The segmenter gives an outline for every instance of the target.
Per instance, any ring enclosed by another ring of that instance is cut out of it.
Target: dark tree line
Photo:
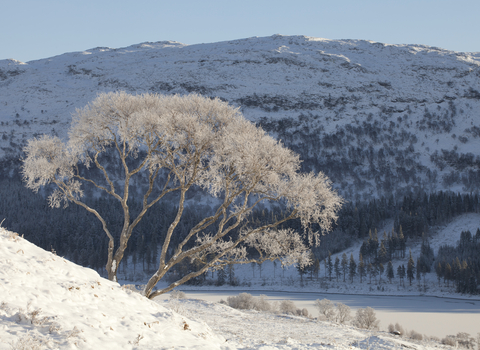
[[[475,194],[457,194],[450,192],[425,193],[420,192],[397,198],[391,196],[365,201],[347,202],[340,211],[338,220],[331,233],[322,237],[321,245],[312,249],[314,265],[324,261],[331,254],[337,253],[349,247],[357,238],[364,241],[361,250],[362,259],[358,263],[359,271],[346,271],[343,259],[335,272],[329,272],[330,277],[358,277],[362,279],[370,275],[375,278],[382,266],[391,276],[396,274],[388,269],[388,264],[392,259],[405,256],[406,243],[408,239],[422,236],[431,226],[447,223],[457,215],[470,212],[478,212],[480,208],[479,196]],[[6,228],[24,235],[28,240],[45,249],[52,250],[81,265],[90,267],[102,272],[105,261],[107,242],[96,219],[82,208],[72,204],[68,208],[50,209],[43,195],[35,194],[26,189],[18,176],[4,176],[0,178],[0,214]],[[129,258],[119,269],[127,267],[139,271],[146,271],[155,267],[159,247],[177,208],[164,203],[148,213],[135,232],[135,237],[130,241],[126,254]],[[461,266],[466,262],[465,276],[470,277],[469,287],[459,280],[457,273],[453,279],[447,272],[442,272],[442,277],[447,281],[458,283],[458,290],[467,292],[472,289],[473,277],[478,281],[478,262],[470,255],[452,253],[453,258],[436,258],[435,269],[439,269],[436,262],[442,262],[442,271],[446,271],[448,263],[453,270],[457,255]],[[122,223],[118,217],[119,204],[92,193],[87,194],[92,206],[98,207],[113,231],[119,231]],[[190,198],[192,205],[188,206],[178,229],[186,234],[195,221],[212,209],[194,197],[202,198],[202,192],[194,191]],[[265,208],[255,211],[252,219],[258,223],[270,222],[283,215],[280,207]],[[422,252],[417,263],[422,273],[431,269],[433,258],[430,246],[424,241]],[[378,234],[377,229],[388,219],[394,219],[393,231]],[[171,273],[185,274],[195,267],[186,262]],[[291,221],[285,226],[301,230],[299,221]],[[191,283],[203,283],[206,276],[200,276]],[[445,255],[448,247],[438,253]],[[471,241],[479,241],[476,235]],[[181,240],[182,234],[176,236]],[[334,267],[327,271],[335,271]]]
[[[439,281],[443,279],[443,282],[448,285],[452,282],[455,286],[458,293],[480,294],[480,290],[478,287],[480,284],[480,227],[473,236],[470,231],[463,231],[459,240],[456,246],[445,245],[439,248],[435,270]]]

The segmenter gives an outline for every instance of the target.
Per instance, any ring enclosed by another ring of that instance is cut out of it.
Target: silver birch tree
[[[320,235],[329,230],[343,201],[332,188],[330,180],[322,173],[301,174],[299,157],[242,116],[239,110],[218,99],[210,99],[198,95],[178,96],[165,96],[152,94],[134,95],[121,92],[102,94],[74,114],[67,142],[51,136],[44,136],[29,141],[26,147],[22,170],[26,186],[36,191],[47,185],[53,185],[54,189],[48,199],[50,206],[55,207],[71,202],[81,206],[96,216],[109,240],[106,269],[110,280],[116,280],[117,270],[135,228],[150,208],[171,193],[176,193],[177,212],[166,233],[157,263],[158,267],[147,284],[144,293],[149,299],[164,293],[210,269],[220,268],[232,263],[257,263],[279,259],[284,265],[309,263],[308,245],[319,244]],[[185,209],[187,192],[195,187],[203,189],[205,193],[217,199],[213,214],[200,219],[181,240],[172,240]],[[82,200],[84,195],[82,188],[83,184],[90,184],[120,202],[123,213],[123,224],[121,232],[111,232],[98,210],[89,206]],[[199,267],[163,289],[154,291],[155,286],[175,265],[185,260],[200,262]],[[253,209],[260,204],[282,206],[285,215],[262,224],[257,224],[250,219]],[[278,228],[281,224],[293,219],[300,219],[303,228],[300,232]],[[143,203],[140,212],[132,216],[129,200],[133,195]],[[94,170],[102,176],[102,182],[87,175]],[[110,170],[113,163],[122,169],[120,175]],[[257,251],[255,259],[247,253],[247,248]],[[312,230],[312,224],[319,224],[319,231]],[[172,241],[180,242],[172,247]]]

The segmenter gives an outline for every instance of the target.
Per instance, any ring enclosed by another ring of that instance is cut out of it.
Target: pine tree
[[[303,264],[301,264],[300,260],[298,260],[297,265],[297,270],[300,276],[301,284],[303,287],[303,277],[306,273],[307,275],[307,266]]]
[[[446,263],[445,268],[444,277],[444,281],[448,282],[447,283],[447,287],[449,287],[449,280],[453,279],[452,278],[452,269],[450,264],[448,263]]]
[[[257,263],[258,268],[259,272],[260,278],[262,278],[262,274],[263,266],[261,263]]]
[[[340,264],[340,260],[337,255],[337,257],[335,259],[334,267],[335,275],[338,283],[339,276],[341,275]]]
[[[397,276],[398,276],[400,281],[400,285],[402,285],[403,280],[405,277],[405,266],[403,265],[399,265],[397,269]],[[404,283],[403,284],[404,286]]]
[[[360,283],[363,283],[363,277],[365,277],[365,264],[363,260],[363,257],[361,253],[359,253],[358,273],[358,274],[360,278]]]
[[[375,283],[377,283],[377,279],[376,278],[379,273],[379,269],[378,264],[373,264],[372,267],[371,271],[371,275],[373,276]]]
[[[384,265],[381,263],[379,263],[378,266],[379,282],[381,285],[382,281],[382,276],[385,270]]]
[[[226,283],[226,279],[227,277],[226,272],[224,268],[220,268],[217,273],[217,280],[216,284],[217,286],[221,286],[225,284]]]
[[[325,257],[324,262],[325,278],[327,278],[328,269],[328,265],[327,258],[326,259]]]
[[[441,279],[443,275],[443,267],[441,262],[438,262],[435,266],[435,271],[437,276],[438,282],[439,287],[440,285]]]
[[[402,259],[403,258],[405,257],[406,245],[406,241],[405,237],[403,233],[402,226],[400,226],[399,231],[398,239],[399,243],[399,248],[401,255]]]
[[[348,262],[346,253],[343,253],[341,263],[342,270],[343,272],[343,280],[345,283],[346,277],[347,272],[348,270]]]
[[[357,273],[356,269],[357,267],[357,265],[354,259],[353,254],[351,254],[351,256],[349,266],[349,276],[351,280],[351,283],[353,283],[353,280]]]
[[[381,263],[386,263],[388,260],[388,253],[386,248],[384,244],[384,242],[382,239],[380,246],[380,248],[378,254],[378,262]]]
[[[407,277],[409,280],[410,285],[412,285],[412,281],[415,277],[414,278],[415,270],[415,263],[411,253],[411,250],[410,253],[409,259],[407,265]]]
[[[366,271],[367,269],[367,273],[370,278],[370,285],[372,282],[372,274],[373,266],[370,262],[367,266]]]
[[[318,258],[316,260],[315,258],[314,268],[313,270],[315,274],[317,281],[319,277],[320,267],[320,262]]]
[[[460,280],[461,264],[459,259],[458,256],[457,256],[453,262],[452,269],[452,278],[454,281],[456,286],[458,286],[459,280]]]
[[[421,271],[420,258],[417,258],[416,273],[416,278],[418,282],[418,286],[420,287],[421,279]]]
[[[229,264],[227,265],[228,273],[228,277],[229,283],[232,287],[233,286],[237,285],[236,281],[234,268],[234,264]]]
[[[133,272],[134,276],[133,276],[135,280],[136,267],[137,261],[137,255],[136,251],[133,251],[132,256],[132,261],[134,269]]]
[[[333,264],[331,256],[331,255],[330,251],[327,259],[327,263],[328,271],[329,280],[332,280]]]
[[[389,261],[387,267],[387,278],[388,278],[390,283],[391,283],[393,278],[394,278],[394,272],[393,265],[391,261]]]

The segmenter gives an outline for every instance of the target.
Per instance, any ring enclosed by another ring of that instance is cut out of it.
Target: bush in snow
[[[336,318],[336,314],[334,305],[330,300],[326,299],[318,300],[318,298],[315,302],[315,307],[318,309],[320,318],[329,321],[334,321]]]
[[[39,350],[44,349],[45,346],[48,346],[48,342],[46,343],[45,341],[34,335],[29,334],[25,334],[25,335],[19,337],[15,343],[10,343],[11,349],[14,350]]]
[[[359,328],[370,329],[378,329],[379,322],[376,318],[375,312],[373,308],[368,307],[364,309],[361,308],[357,310],[356,315],[353,321],[353,325]]]
[[[337,303],[336,306],[337,310],[336,321],[341,324],[343,324],[350,320],[351,318],[351,309],[349,306],[342,303]]]
[[[409,337],[412,339],[419,340],[423,340],[423,338],[422,334],[419,333],[413,330],[409,332]]]
[[[178,290],[173,290],[170,294],[170,299],[184,299],[186,298],[186,294],[182,291]]]
[[[265,295],[260,295],[259,297],[255,298],[254,299],[254,309],[258,311],[262,311],[269,312],[275,311],[275,307],[268,301]]]
[[[470,336],[471,335],[465,332],[461,332],[456,334],[456,340],[459,346],[467,349],[474,349],[475,345],[476,342],[474,338]]]
[[[456,346],[456,341],[454,336],[450,335],[441,340],[441,343],[445,345],[448,345],[453,347]]]
[[[275,306],[267,300],[266,295],[260,295],[259,297],[255,297],[248,293],[241,293],[237,296],[228,297],[226,303],[231,307],[236,309],[240,309],[261,311],[270,312],[275,311]]]
[[[280,303],[279,307],[279,311],[280,313],[296,315],[297,313],[297,309],[293,301],[289,300],[282,300]]]
[[[254,303],[254,298],[251,294],[247,293],[241,293],[237,296],[232,296],[227,298],[227,304],[231,307],[237,309],[247,309],[245,310],[253,309],[254,307],[255,301]]]
[[[326,299],[318,300],[318,298],[315,302],[315,306],[316,306],[319,312],[319,318],[329,321],[334,321],[339,323],[344,324],[351,319],[351,311],[350,307],[342,303],[337,303],[334,305],[330,300]]]

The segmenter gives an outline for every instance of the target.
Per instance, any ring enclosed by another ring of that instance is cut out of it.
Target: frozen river
[[[327,298],[335,303],[340,302],[352,307],[352,316],[358,308],[371,307],[376,310],[377,317],[380,321],[380,329],[385,331],[390,323],[394,324],[398,322],[406,330],[414,330],[419,333],[442,338],[448,335],[460,332],[466,332],[473,336],[480,332],[480,300],[469,300],[416,296],[401,297],[395,296],[377,296],[312,293],[249,291],[244,291],[255,296],[265,293],[271,301],[288,299],[293,301],[298,308],[307,308],[314,317],[318,316],[318,312],[314,306],[314,300]],[[230,296],[237,295],[242,291],[194,291],[186,290],[187,297],[217,302]]]

